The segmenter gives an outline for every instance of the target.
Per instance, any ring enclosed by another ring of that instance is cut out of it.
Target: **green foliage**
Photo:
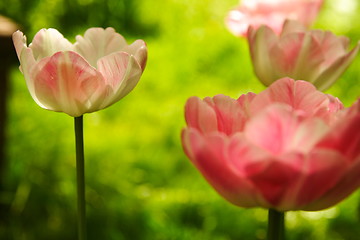
[[[261,209],[241,209],[231,205],[216,194],[192,165],[183,153],[180,140],[180,133],[184,124],[183,107],[187,98],[194,95],[201,97],[212,96],[220,93],[236,97],[249,91],[258,92],[264,88],[256,79],[253,74],[246,41],[233,36],[225,29],[224,18],[228,10],[238,3],[234,0],[224,1],[209,0],[199,1],[161,0],[157,1],[131,0],[96,1],[92,0],[11,0],[11,5],[5,1],[0,2],[1,12],[21,23],[29,40],[42,27],[56,27],[72,40],[76,34],[82,34],[86,28],[94,26],[113,27],[131,41],[141,36],[147,43],[149,51],[148,63],[142,79],[132,93],[110,108],[94,113],[85,115],[86,194],[88,211],[89,240],[93,239],[120,240],[124,239],[145,240],[191,240],[198,239],[221,240],[244,239],[266,239],[266,211]],[[5,178],[5,188],[0,194],[0,204],[7,206],[0,214],[0,240],[53,240],[76,239],[76,210],[75,161],[73,127],[73,120],[65,114],[43,110],[34,103],[27,90],[21,74],[15,66],[11,75],[7,135],[7,170]],[[292,212],[287,215],[288,240],[308,239],[321,240],[356,239],[360,235],[357,205],[359,195],[355,194],[336,207],[316,213]],[[360,95],[359,76],[360,62],[358,58],[336,85],[328,91],[349,105]],[[325,30],[329,16],[338,14],[331,5],[327,3],[317,25]],[[332,30],[351,36],[353,43],[360,35],[360,29],[349,25],[347,29],[341,29],[332,22]]]

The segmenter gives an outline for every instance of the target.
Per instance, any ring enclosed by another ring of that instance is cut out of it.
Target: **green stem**
[[[77,196],[78,218],[78,240],[86,240],[86,217],[85,194],[85,179],[84,156],[84,152],[83,129],[83,116],[74,118],[75,132],[76,154],[76,160],[77,182]]]
[[[280,212],[276,210],[272,209],[269,209],[268,218],[268,227],[267,240],[284,240],[285,238],[285,228],[284,219],[285,215],[284,212]]]

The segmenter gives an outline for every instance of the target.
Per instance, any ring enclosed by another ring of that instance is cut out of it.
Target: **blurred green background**
[[[0,14],[11,18],[19,23],[29,42],[40,28],[56,28],[72,41],[77,34],[83,34],[88,27],[113,27],[130,42],[139,38],[144,39],[148,46],[149,55],[147,67],[138,85],[127,97],[105,110],[85,115],[86,190],[89,240],[206,240],[265,239],[268,213],[262,209],[241,209],[230,204],[217,195],[192,165],[183,153],[180,140],[180,131],[184,125],[183,108],[187,98],[194,95],[202,97],[223,93],[235,98],[249,91],[258,92],[264,89],[253,74],[246,41],[232,36],[224,26],[224,18],[229,10],[238,4],[238,0],[156,0],[1,0],[0,5]],[[46,111],[37,106],[28,92],[22,75],[15,64],[10,73],[10,88],[8,94],[8,118],[6,130],[6,169],[1,178],[3,184],[0,194],[0,240],[53,240],[76,239],[76,188],[73,119],[65,114]],[[321,212],[291,212],[287,214],[287,235],[289,240],[342,240],[356,240],[360,234],[359,209],[360,195],[356,193],[337,206]],[[360,37],[360,7],[357,0],[327,0],[314,27],[328,30],[349,36],[353,45]],[[359,97],[360,58],[359,56],[338,82],[327,92],[337,96],[348,106]]]

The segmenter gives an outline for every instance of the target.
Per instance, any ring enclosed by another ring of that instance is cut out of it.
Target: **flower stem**
[[[76,156],[76,160],[77,182],[77,196],[78,218],[78,240],[86,240],[86,217],[85,194],[85,180],[84,157],[84,152],[83,129],[83,116],[74,118],[75,132]]]
[[[284,234],[285,230],[284,217],[284,212],[280,212],[276,210],[272,209],[269,209],[268,216],[268,227],[267,240],[284,240],[285,238]]]

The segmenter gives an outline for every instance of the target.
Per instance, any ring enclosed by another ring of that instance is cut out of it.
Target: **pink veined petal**
[[[270,158],[266,161],[252,162],[246,166],[247,176],[262,193],[267,200],[271,203],[272,207],[280,211],[299,210],[306,208],[306,206],[319,198],[335,185],[347,168],[346,162],[336,152],[320,151],[313,152],[308,155],[293,153],[286,154],[275,158]]]
[[[46,109],[64,112],[71,116],[76,117],[88,112],[94,111],[99,109],[92,109],[92,105],[89,100],[92,95],[104,89],[104,80],[100,74],[92,67],[79,55],[73,52],[59,52],[50,57],[42,59],[34,68],[30,74],[34,85],[34,93],[39,101]]]
[[[112,53],[120,51],[128,45],[125,40],[120,34],[115,32],[113,28],[110,27],[105,29],[101,28],[90,28],[85,32],[84,37],[80,36],[81,35],[76,36],[76,42],[74,45],[75,51],[84,57],[93,67],[97,67],[97,61],[101,58]]]
[[[298,130],[300,123],[299,118],[292,110],[289,106],[281,104],[273,104],[257,115],[250,119],[245,128],[244,132],[246,137],[248,141],[262,149],[263,149],[274,155],[279,155],[284,153],[290,150],[292,146],[292,142]],[[302,146],[298,146],[299,150],[303,147]]]
[[[295,31],[287,34],[283,34],[276,45],[271,49],[270,56],[272,56],[273,66],[276,71],[277,78],[273,79],[273,81],[279,78],[288,76],[295,79],[304,80],[310,82],[314,82],[324,69],[323,65],[327,61],[326,54],[322,47],[322,43],[314,37],[314,31],[310,32],[302,31],[304,32],[295,32]],[[285,23],[284,27],[287,27],[291,21]]]
[[[298,126],[293,136],[289,141],[287,147],[287,151],[301,152],[305,154],[311,151],[313,148],[330,130],[329,126],[322,120],[318,118],[310,118],[302,121]]]
[[[73,46],[68,40],[64,38],[62,34],[55,29],[50,28],[48,29],[41,29],[35,36],[32,42],[29,46],[33,51],[34,57],[37,61],[38,61],[43,58],[48,57],[59,51],[69,51],[73,50]]]
[[[257,96],[255,93],[249,92],[249,93],[241,95],[237,100],[238,103],[240,108],[242,109],[244,120],[244,124],[251,116],[250,105],[253,99]],[[241,129],[242,131],[243,129],[244,125]]]
[[[345,115],[344,111],[341,111],[345,108],[344,107],[341,101],[337,98],[327,94],[325,95],[328,97],[329,103],[327,108],[322,108],[317,111],[315,115],[320,118],[324,120],[329,126],[331,126],[335,123]]]
[[[189,127],[198,129],[200,132],[204,133],[217,131],[217,124],[218,126],[216,114],[213,108],[207,103],[201,100],[200,98],[196,97],[192,97],[187,100],[185,107],[185,118],[187,123]]]
[[[283,200],[286,195],[288,190],[293,188],[296,184],[300,174],[298,169],[291,167],[291,158],[288,165],[285,161],[280,161],[273,157],[272,159],[270,158],[265,161],[254,162],[246,166],[246,178],[254,184],[256,189],[261,192],[264,198],[269,202],[272,207],[282,211],[281,205]]]
[[[337,184],[339,180],[347,170],[349,166],[344,158],[337,152],[318,149],[316,149],[309,154],[305,156],[302,166],[299,166],[299,170],[301,174],[298,179],[298,186],[288,190],[291,192],[288,196],[295,204],[292,206],[288,206],[289,209],[303,209],[308,204],[310,204],[320,198]],[[320,208],[319,210],[324,209]]]
[[[97,61],[97,69],[102,75],[104,79],[106,85],[112,89],[112,93],[109,93],[105,100],[101,105],[101,109],[111,105],[127,95],[136,85],[140,78],[142,73],[142,69],[138,62],[135,60],[134,56],[124,52],[117,52],[106,56]]]
[[[228,140],[226,136],[227,135],[214,133],[203,137],[197,130],[191,128],[183,130],[182,137],[183,144],[186,153],[192,153],[188,155],[190,159],[203,175],[219,194],[229,201],[236,205],[243,207],[253,207],[257,206],[257,196],[256,189],[244,178],[237,174],[227,162]]]
[[[314,39],[318,44],[324,55],[326,60],[323,64],[326,68],[326,66],[331,64],[332,63],[337,59],[347,54],[347,49],[349,45],[350,41],[349,39],[343,36],[339,36],[339,37],[335,35],[331,32],[327,31],[324,32],[319,30],[312,30],[311,33]]]
[[[246,109],[243,109],[241,104],[236,100],[224,95],[219,94],[212,98],[205,98],[204,101],[208,103],[214,110],[216,114],[217,120],[217,127],[218,131],[225,133],[226,135],[230,135],[236,132],[243,130],[247,117]]]
[[[275,82],[268,88],[256,96],[251,103],[250,109],[253,114],[257,113],[270,104],[278,102],[287,104],[293,108],[293,109],[303,113],[306,116],[312,116],[316,114],[320,109],[328,107],[329,101],[328,97],[324,94],[316,90],[316,89],[312,84],[305,81],[298,80],[298,81],[288,78],[283,78]]]
[[[332,206],[343,200],[357,189],[360,187],[360,174],[359,176],[360,168],[360,156],[352,163],[354,164],[347,165],[347,169],[346,171],[337,182],[336,185],[331,188],[324,194],[319,198],[311,203],[302,208],[303,210],[310,211],[315,211],[327,208]]]
[[[326,136],[317,144],[317,148],[331,149],[332,150],[337,151],[344,155],[350,161],[352,161],[360,155],[360,111],[355,114],[348,116],[343,116],[343,119],[339,120],[332,128],[329,132],[327,136]]]
[[[290,76],[295,78],[294,74],[297,64],[299,60],[299,55],[304,41],[305,34],[300,32],[301,33],[292,33],[282,36],[274,47],[269,50],[269,54],[273,62],[272,65],[276,73],[276,78],[271,81],[273,81],[276,79],[287,76]],[[304,79],[300,78],[296,77],[296,79]]]
[[[131,55],[135,55],[134,56],[136,60],[144,71],[144,67],[145,68],[147,60],[147,50],[146,43],[142,40],[136,40],[135,42],[129,45],[126,46],[121,50],[128,53]]]

